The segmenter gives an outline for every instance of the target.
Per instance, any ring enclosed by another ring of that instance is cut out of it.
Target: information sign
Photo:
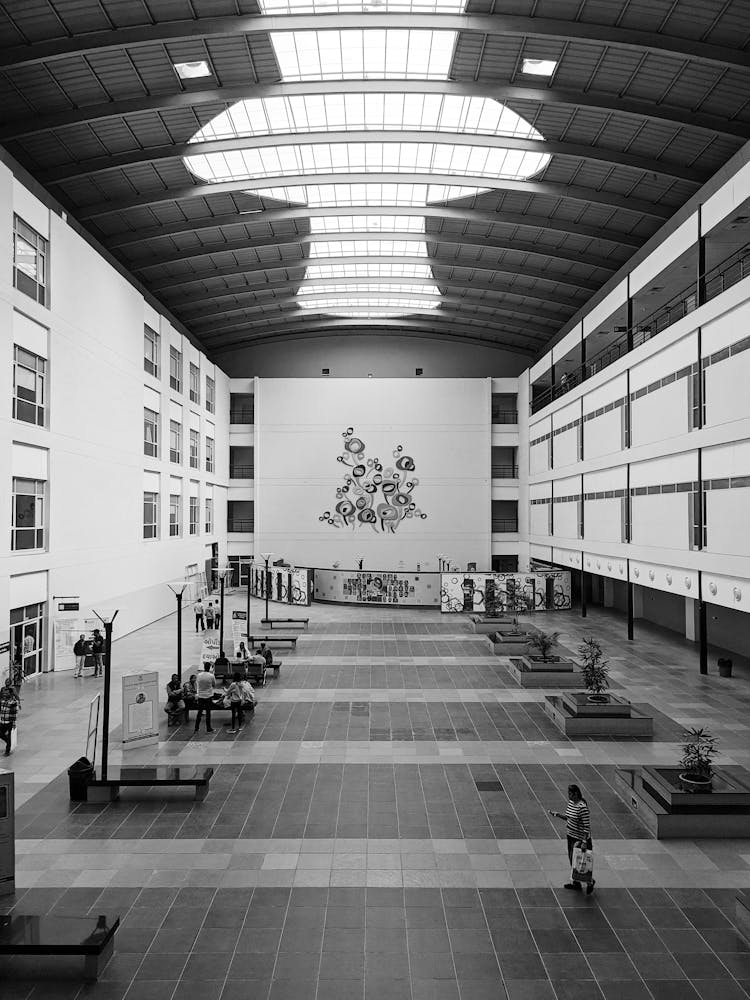
[[[156,671],[123,676],[122,684],[123,708],[122,714],[123,722],[123,748],[128,749],[150,745],[158,742],[159,677]]]

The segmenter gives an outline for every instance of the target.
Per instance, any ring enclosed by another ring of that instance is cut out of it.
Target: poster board
[[[201,664],[208,662],[213,664],[219,655],[220,649],[220,643],[218,634],[206,631],[202,635]]]
[[[123,676],[122,689],[123,749],[131,749],[151,745],[158,742],[159,682],[158,671]]]
[[[514,615],[542,611],[568,610],[571,606],[571,580],[569,571],[555,571],[531,573],[466,573],[452,571],[441,575],[441,611],[445,613],[460,613],[465,612]]]
[[[233,610],[231,622],[232,628],[232,637],[234,657],[239,659],[239,644],[246,639],[248,633],[247,622],[247,611]]]
[[[80,608],[80,596],[54,596],[53,601],[53,659],[52,670],[75,669],[75,659],[73,648],[80,634],[84,631]]]

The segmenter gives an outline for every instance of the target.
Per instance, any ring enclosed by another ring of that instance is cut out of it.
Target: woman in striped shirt
[[[565,814],[550,810],[550,814],[555,817],[566,821],[567,842],[569,862],[572,864],[573,847],[580,846],[592,850],[590,815],[588,805],[577,785],[571,784],[568,788],[568,802]],[[581,883],[572,881],[565,884],[564,888],[577,891],[581,891]],[[596,880],[593,879],[587,885],[587,894],[592,894]]]

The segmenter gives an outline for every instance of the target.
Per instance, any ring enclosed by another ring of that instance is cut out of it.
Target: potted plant
[[[595,637],[586,637],[578,648],[578,652],[581,660],[581,669],[584,685],[589,693],[588,701],[595,704],[606,704],[610,697],[605,693],[609,685],[608,675],[609,671],[608,660],[606,660],[600,643]]]
[[[542,661],[546,663],[551,659],[550,654],[551,650],[557,645],[560,632],[551,632],[547,633],[541,631],[529,637],[529,645],[540,654]]]
[[[712,778],[714,773],[712,763],[713,759],[718,752],[715,745],[717,740],[708,729],[694,727],[685,731],[684,736],[685,742],[682,747],[682,756],[678,762],[682,770],[678,777],[683,791],[694,793],[706,793],[712,791]]]

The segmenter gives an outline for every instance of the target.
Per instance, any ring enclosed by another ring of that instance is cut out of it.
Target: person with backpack
[[[91,644],[92,654],[94,658],[94,677],[103,676],[104,662],[104,649],[105,641],[99,629],[94,629]]]
[[[80,634],[78,639],[74,645],[73,650],[75,658],[75,667],[74,678],[82,678],[87,652],[87,642],[84,634]]]
[[[566,820],[567,845],[569,862],[572,866],[574,849],[579,848],[592,851],[591,825],[589,807],[579,787],[575,783],[568,786],[568,802],[565,814],[550,810],[550,816]],[[580,881],[576,881],[572,879],[563,888],[574,891],[582,891],[582,885]],[[593,892],[596,880],[591,877],[587,884],[586,891],[588,896]]]

